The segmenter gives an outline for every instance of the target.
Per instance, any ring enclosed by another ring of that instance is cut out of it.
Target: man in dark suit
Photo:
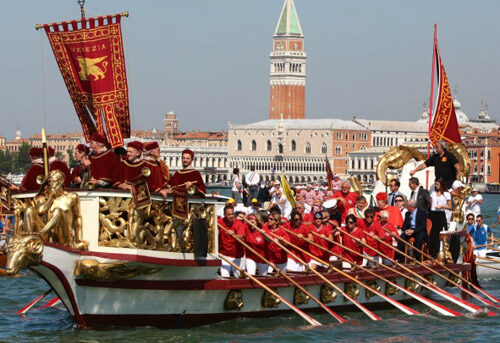
[[[402,232],[401,238],[408,242],[410,238],[414,238],[414,243],[413,243],[416,248],[421,249],[423,243],[427,236],[427,231],[426,227],[427,219],[427,213],[425,210],[417,208],[415,199],[410,199],[407,206],[408,212],[406,213],[402,229],[403,233]],[[398,242],[398,250],[404,251],[405,246],[402,242]],[[420,260],[420,254],[416,250],[413,256],[418,260]],[[404,256],[400,255],[398,258],[400,262],[404,262]]]
[[[399,191],[400,185],[400,181],[397,179],[392,179],[389,184],[390,191],[391,191],[388,195],[388,204],[392,206],[396,206],[395,199],[398,195],[402,196],[406,204],[407,198],[404,194]]]
[[[412,199],[416,201],[416,208],[424,210],[428,213],[430,211],[432,200],[429,193],[426,189],[419,185],[419,179],[415,177],[411,177],[409,181],[409,187],[412,191],[408,200]]]

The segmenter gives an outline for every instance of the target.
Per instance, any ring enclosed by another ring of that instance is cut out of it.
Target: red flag
[[[436,69],[436,73],[439,91],[438,92],[437,101],[434,113],[434,119],[429,134],[430,141],[434,144],[440,140],[444,140],[448,142],[452,142],[461,143],[461,140],[458,123],[456,116],[449,84],[441,58],[436,39],[435,43]]]
[[[86,140],[89,141],[93,132],[97,131],[107,137],[113,148],[123,145],[123,139],[130,136],[130,127],[127,82],[120,21],[120,15],[103,17],[82,19],[80,27],[76,21],[66,22],[60,24],[43,25],[64,80],[81,123]]]
[[[326,168],[328,184],[328,190],[332,190],[333,186],[333,181],[334,175],[329,162],[327,157],[326,159],[325,157]]]

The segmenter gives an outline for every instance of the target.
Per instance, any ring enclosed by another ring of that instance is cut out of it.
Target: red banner
[[[437,77],[439,90],[437,98],[437,101],[434,113],[434,118],[429,135],[430,141],[434,144],[440,140],[444,140],[448,142],[456,142],[460,144],[461,140],[458,123],[456,116],[449,84],[436,42],[435,50],[436,56]]]
[[[326,167],[328,186],[328,190],[332,190],[333,188],[334,175],[327,157],[325,160]]]
[[[59,67],[82,126],[86,140],[89,141],[93,132],[97,131],[106,136],[113,148],[123,145],[123,139],[130,137],[130,126],[127,82],[120,21],[120,15],[83,19],[80,25],[75,21],[59,24],[43,25],[49,40]]]

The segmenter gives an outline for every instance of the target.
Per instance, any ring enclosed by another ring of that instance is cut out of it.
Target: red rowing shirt
[[[276,244],[271,241],[267,241],[268,257],[270,261],[276,264],[282,264],[287,262],[288,256],[286,251],[282,249],[279,245]],[[289,242],[290,242],[290,238],[288,234],[285,229],[281,227],[277,227],[276,229],[270,229],[270,228],[267,222],[263,227],[263,228],[267,233],[271,233],[280,237]],[[274,235],[270,235],[271,237]]]
[[[361,254],[363,250],[362,245],[344,233],[347,229],[344,227],[341,228],[342,233],[341,234],[343,245],[350,249],[355,251]],[[362,265],[363,258],[360,256],[344,249],[343,252],[343,256],[346,260],[350,261],[355,262],[359,265]],[[348,233],[353,236],[359,240],[361,240],[366,237],[363,229],[357,227],[351,232]]]
[[[219,228],[219,252],[224,255],[233,258],[242,258],[244,255],[244,247],[239,243],[225,231]],[[233,231],[235,235],[238,235],[244,237],[245,235],[245,225],[240,221],[235,219],[230,227],[222,218],[218,220],[218,224],[227,229]]]
[[[265,257],[268,255],[267,248],[267,243],[264,236],[258,231],[246,225],[244,241],[253,249],[260,255]],[[266,262],[256,255],[248,249],[245,249],[245,254],[247,259],[250,259],[258,263],[264,263]]]

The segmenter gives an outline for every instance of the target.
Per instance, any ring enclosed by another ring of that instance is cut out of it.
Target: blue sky
[[[429,98],[432,49],[433,24],[437,23],[440,49],[452,89],[456,88],[464,111],[472,117],[476,117],[482,100],[488,101],[490,115],[496,119],[500,110],[499,84],[500,76],[500,22],[496,18],[500,10],[500,1],[424,0],[355,0],[345,1],[323,0],[294,0],[305,36],[305,48],[307,55],[306,118],[351,118],[353,114],[370,119],[417,119],[422,110],[422,103]],[[269,56],[272,46],[272,37],[284,0],[142,0],[86,0],[87,16],[130,11],[130,17],[124,20],[127,67],[133,129],[161,128],[164,114],[173,109],[178,115],[181,129],[219,130],[227,128],[227,122],[244,123],[267,119],[269,102]],[[52,133],[81,129],[45,35],[34,29],[34,24],[76,18],[80,15],[75,0],[26,1],[8,1],[3,4],[0,37],[2,43],[0,89],[2,122],[0,134],[11,139],[18,126],[25,137],[39,131],[42,124],[42,65],[41,42],[44,49],[46,101],[48,117],[48,131]]]

